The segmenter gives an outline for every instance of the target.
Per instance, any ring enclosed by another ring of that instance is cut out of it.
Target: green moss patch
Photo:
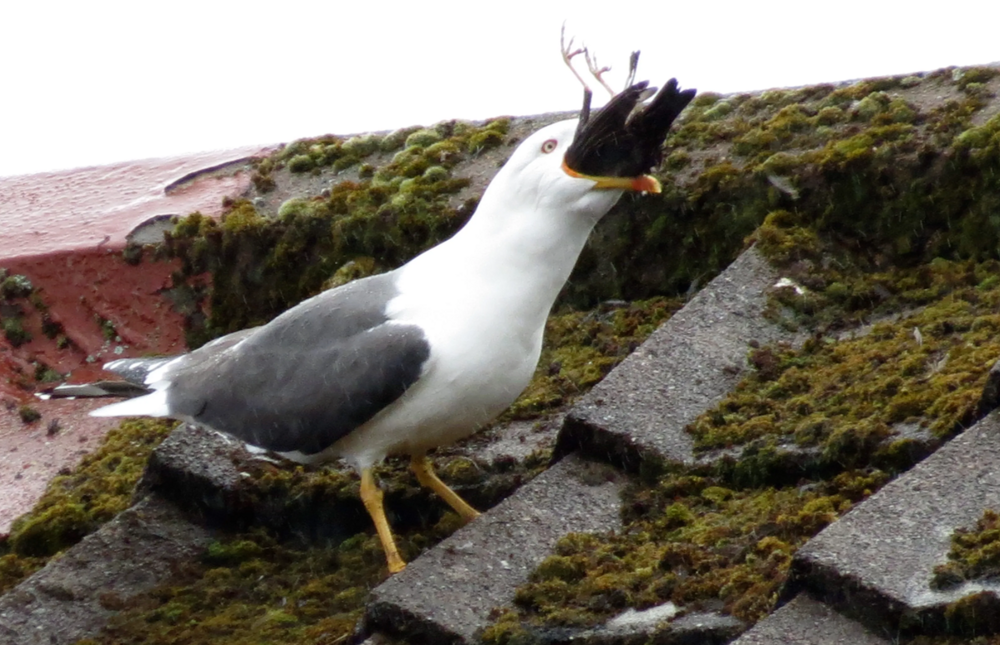
[[[85,457],[72,472],[54,478],[33,510],[15,521],[9,535],[0,544],[0,594],[11,588],[43,565],[52,556],[68,548],[128,507],[135,485],[142,473],[150,453],[169,433],[175,423],[155,420],[128,420],[110,432],[99,449]]]
[[[27,423],[33,423],[37,421],[41,418],[41,413],[34,408],[28,405],[22,405],[18,407],[18,414],[22,422]]]
[[[517,419],[532,418],[540,414],[569,404],[599,381],[649,336],[661,324],[684,304],[680,299],[655,298],[650,300],[627,303],[611,303],[591,311],[568,311],[551,316],[546,325],[543,350],[534,378],[525,391],[505,414],[503,419]]]
[[[10,274],[5,270],[0,270],[0,297],[6,300],[12,300],[18,298],[27,298],[35,290],[29,279],[25,276],[17,274]]]
[[[34,292],[34,288],[29,279],[21,274],[11,274],[5,269],[0,268],[0,328],[8,342],[14,347],[19,347],[32,339],[32,335],[24,326],[25,307],[17,301],[26,301]]]
[[[157,644],[170,645],[213,643],[237,645],[251,643],[310,643],[331,644],[343,642],[353,633],[369,590],[385,578],[385,558],[377,537],[362,533],[334,547],[297,548],[281,543],[259,530],[213,542],[199,561],[185,565],[172,581],[127,602],[115,597],[102,598],[102,605],[118,611],[97,640],[83,640],[79,645]],[[455,528],[449,517],[441,525],[416,535],[397,535],[402,553],[411,558]]]
[[[974,528],[957,528],[951,538],[952,545],[948,555],[948,562],[935,567],[931,585],[934,589],[948,589],[958,586],[967,581],[979,581],[994,584],[1000,582],[1000,515],[995,510],[987,509],[976,523]]]
[[[748,358],[755,369],[717,406],[700,417],[689,427],[699,451],[746,445],[763,440],[787,446],[819,449],[818,459],[827,465],[860,466],[874,462],[891,469],[896,454],[915,432],[921,431],[942,440],[972,423],[989,370],[1000,355],[1000,283],[997,279],[1000,263],[950,262],[942,259],[914,271],[869,276],[869,291],[881,287],[886,296],[915,313],[875,324],[854,338],[842,339],[818,333],[798,349],[786,345],[754,349]],[[831,282],[825,291],[844,304],[856,297],[867,300],[863,293]]]
[[[258,192],[275,183],[271,175],[285,169],[292,173],[320,172],[327,167],[338,172],[378,153],[384,154],[405,145],[377,167],[370,164],[353,180],[338,180],[319,194],[286,200],[275,213],[260,210],[247,200],[233,203],[219,222],[196,213],[180,220],[166,237],[165,254],[182,259],[182,269],[174,277],[175,290],[185,291],[184,300],[192,304],[188,312],[188,344],[194,348],[213,337],[262,323],[324,288],[342,283],[328,280],[347,265],[376,258],[366,270],[366,274],[394,268],[453,234],[463,223],[475,204],[454,204],[454,195],[470,184],[469,180],[452,174],[460,160],[501,143],[510,124],[507,119],[498,119],[479,127],[455,121],[410,133],[398,143],[390,134],[379,143],[360,136],[346,141],[331,137],[298,141],[259,163],[255,180]],[[201,275],[211,273],[211,290]]]
[[[878,470],[844,472],[829,480],[782,488],[735,488],[721,478],[677,473],[665,475],[627,490],[625,500],[625,527],[620,534],[600,536],[571,533],[560,541],[555,550],[531,575],[531,581],[516,592],[516,611],[508,613],[485,633],[485,642],[510,644],[539,642],[531,635],[544,627],[586,627],[599,624],[630,607],[641,609],[672,601],[686,611],[721,610],[751,624],[772,610],[795,551],[811,537],[887,481],[888,475]]]

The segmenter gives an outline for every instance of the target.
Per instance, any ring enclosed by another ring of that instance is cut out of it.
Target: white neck
[[[619,197],[617,191],[603,192],[597,208],[567,210],[567,204],[524,204],[505,191],[505,183],[500,176],[491,185],[472,218],[454,237],[416,258],[405,268],[414,279],[435,281],[439,288],[475,296],[479,299],[488,298],[497,306],[534,326],[543,325],[553,303],[569,276],[595,224]]]

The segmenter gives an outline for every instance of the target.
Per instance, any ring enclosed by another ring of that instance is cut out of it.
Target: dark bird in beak
[[[655,178],[646,174],[661,163],[663,156],[662,144],[673,122],[697,93],[694,89],[679,91],[676,79],[671,79],[648,104],[640,104],[654,92],[656,88],[648,89],[648,82],[635,83],[612,98],[608,104],[591,117],[589,107],[589,91],[585,93],[584,106],[573,142],[565,154],[563,168],[569,175],[596,181],[599,187],[659,193],[661,187]]]

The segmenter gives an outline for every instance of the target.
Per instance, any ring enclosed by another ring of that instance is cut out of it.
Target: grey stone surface
[[[763,318],[768,289],[780,278],[755,249],[749,249],[700,292],[589,393],[570,411],[559,438],[557,452],[563,454],[579,449],[631,467],[646,452],[669,460],[688,463],[693,461],[691,437],[683,430],[687,425],[736,386],[748,368],[746,357],[751,340],[766,344],[793,338],[791,334]]]
[[[136,490],[135,499],[154,493],[176,503],[191,512],[200,513],[206,521],[212,524],[241,525],[253,520],[256,501],[246,495],[240,468],[250,457],[242,443],[220,434],[189,424],[181,424],[154,450]]]
[[[842,615],[805,594],[801,594],[773,613],[734,641],[732,645],[888,645],[894,641],[879,637],[860,624]]]
[[[128,243],[140,245],[155,244],[161,244],[164,240],[164,232],[169,231],[173,229],[172,219],[177,214],[162,214],[149,218],[137,226],[125,236]]]
[[[634,613],[624,621],[619,621],[625,614],[614,619],[602,627],[553,639],[553,642],[563,643],[568,641],[581,645],[645,645],[652,642],[658,645],[721,645],[729,642],[746,627],[742,622],[732,617],[714,613],[701,613],[689,614],[668,622],[666,618],[657,618],[657,607]]]
[[[934,567],[947,561],[951,535],[956,528],[973,526],[985,509],[1000,509],[1000,411],[992,413],[831,525],[800,549],[794,558],[786,597],[804,588],[830,604],[873,625],[884,625],[886,629],[913,628],[931,633],[945,628],[944,613],[946,603],[981,592],[980,609],[992,609],[992,616],[1000,616],[999,587],[969,582],[948,591],[935,591],[930,586]],[[981,620],[988,621],[991,611],[980,611]]]
[[[0,598],[0,642],[4,645],[62,645],[95,635],[114,612],[109,606],[113,607],[165,581],[170,575],[174,564],[193,557],[207,547],[210,538],[206,530],[187,521],[173,505],[158,497],[149,497],[121,514]]]
[[[555,445],[555,440],[565,415],[562,411],[538,419],[524,420],[516,420],[492,426],[455,445],[438,449],[434,454],[438,456],[449,455],[466,456],[494,466],[502,461],[508,463],[522,461],[537,451],[550,449]]]
[[[161,490],[169,495],[169,489],[196,487],[220,496],[238,490],[242,477],[235,462],[248,456],[241,442],[227,438],[222,434],[189,424],[181,424],[154,451],[139,486],[139,491]]]
[[[516,587],[527,581],[528,575],[550,553],[556,541],[567,533],[609,531],[620,527],[620,491],[625,478],[615,469],[572,456],[563,460],[518,490],[515,494],[420,557],[373,591],[365,619],[367,631],[404,635],[408,641],[436,643],[472,643],[476,633],[488,624],[491,610],[511,604]]]
[[[318,490],[305,494],[290,495],[281,486],[265,491],[255,484],[254,474],[266,469],[290,469],[298,466],[276,456],[250,454],[241,442],[216,432],[185,424],[179,427],[154,451],[138,488],[138,497],[155,493],[200,516],[203,522],[211,527],[243,530],[252,527],[265,527],[283,536],[294,536],[307,542],[336,544],[358,532],[372,530],[370,518],[357,495],[327,495]],[[518,451],[536,444],[553,445],[555,429],[546,424],[537,432],[529,425],[516,423],[521,429],[509,433],[505,425],[492,429],[488,436],[450,448],[434,458],[439,465],[455,458],[472,459],[483,467],[480,477],[454,485],[454,489],[475,507],[484,510],[495,505],[522,485],[531,473],[518,464]],[[403,530],[408,526],[421,525],[447,507],[428,489],[420,488],[411,474],[407,483],[382,481],[387,511],[394,529]],[[343,463],[329,463],[317,468],[342,470],[353,474],[353,469]]]

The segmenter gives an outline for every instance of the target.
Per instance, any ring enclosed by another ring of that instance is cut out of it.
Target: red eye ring
[[[547,154],[552,152],[556,149],[558,145],[558,141],[554,139],[549,139],[544,142],[541,146],[541,152]]]

